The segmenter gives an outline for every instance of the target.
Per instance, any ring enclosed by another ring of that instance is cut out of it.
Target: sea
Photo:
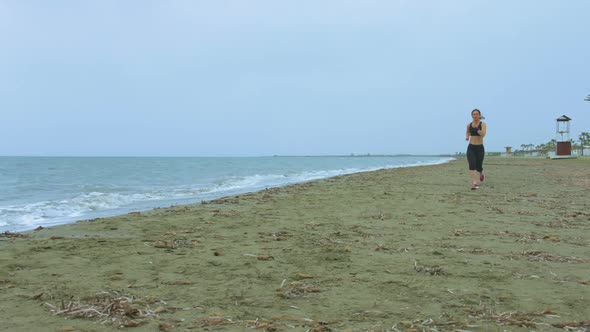
[[[275,156],[271,157],[0,157],[0,232],[22,232],[41,227],[49,227],[89,219],[118,215],[136,211],[144,211],[155,208],[196,203],[221,197],[347,174],[391,168],[410,167],[446,163],[454,158],[441,156],[345,156],[289,157]]]

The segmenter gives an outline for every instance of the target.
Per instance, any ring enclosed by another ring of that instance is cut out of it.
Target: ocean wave
[[[303,182],[355,173],[373,171],[381,169],[388,169],[406,167],[414,167],[418,166],[442,164],[455,159],[453,158],[439,158],[435,160],[420,161],[403,164],[393,164],[370,167],[358,168],[346,168],[326,170],[308,171],[297,172],[290,174],[259,174],[242,177],[235,177],[225,180],[217,186],[207,191],[209,193],[225,192],[244,189],[248,188],[257,189],[263,188],[269,186],[279,186]]]

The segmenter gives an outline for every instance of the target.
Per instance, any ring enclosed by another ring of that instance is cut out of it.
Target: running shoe
[[[471,190],[474,190],[479,189],[479,185],[475,183],[474,183],[471,188]]]
[[[485,176],[482,172],[480,175],[480,181],[483,182],[484,182],[485,178]]]

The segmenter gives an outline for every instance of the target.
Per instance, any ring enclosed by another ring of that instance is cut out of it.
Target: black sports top
[[[478,132],[478,130],[481,130],[482,128],[482,122],[480,122],[480,123],[477,127],[473,127],[473,123],[470,124],[470,135],[473,136],[480,136]]]

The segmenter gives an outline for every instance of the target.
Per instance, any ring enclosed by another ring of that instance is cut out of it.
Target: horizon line
[[[376,157],[409,156],[452,156],[457,154],[455,153],[429,154],[409,154],[405,153],[391,154],[372,154],[368,153],[362,154],[352,154],[319,154],[315,155],[311,154],[293,155],[286,154],[262,155],[249,155],[245,156],[225,155],[216,156],[204,155],[0,155],[0,158],[5,157],[40,158],[252,158],[275,157]]]

